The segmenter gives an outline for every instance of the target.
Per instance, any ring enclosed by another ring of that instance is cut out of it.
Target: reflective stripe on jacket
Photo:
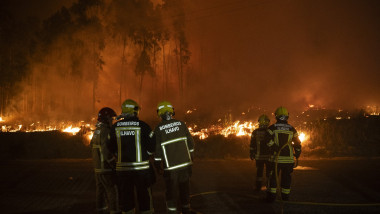
[[[144,170],[149,169],[149,155],[153,153],[155,147],[154,143],[149,136],[151,129],[148,124],[140,120],[136,117],[121,120],[117,122],[113,126],[111,136],[111,143],[113,150],[117,153],[117,157],[116,170],[119,171]]]
[[[271,136],[268,131],[267,128],[258,128],[253,131],[251,136],[250,147],[250,152],[255,155],[255,160],[269,160],[271,154],[269,146],[267,145],[271,138]]]
[[[94,132],[90,145],[92,149],[92,154],[94,166],[94,169],[96,173],[108,173],[112,172],[112,169],[111,164],[114,160],[113,155],[110,151],[109,149],[110,137],[110,127],[104,123],[98,122],[96,125],[96,129]]]
[[[155,161],[164,161],[164,170],[173,170],[183,168],[192,164],[192,152],[194,152],[194,144],[193,139],[186,125],[181,121],[174,119],[172,119],[167,121],[165,120],[160,123],[155,129],[154,133],[154,137],[156,141],[156,146]]]
[[[272,138],[268,145],[272,147],[274,151],[270,160],[272,162],[276,161],[277,154],[281,148],[283,148],[278,156],[278,163],[294,163],[293,154],[296,149],[300,154],[301,150],[301,143],[298,137],[298,134],[295,128],[293,127],[285,121],[278,121],[269,127],[268,130],[272,137]]]

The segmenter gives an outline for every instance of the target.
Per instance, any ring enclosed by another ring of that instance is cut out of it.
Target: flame
[[[300,138],[298,139],[302,142],[301,143],[305,140],[306,137],[304,133],[302,132],[301,132],[298,137]]]
[[[91,131],[88,135],[87,133],[87,138],[90,142],[93,136],[93,132]]]
[[[223,135],[224,137],[228,137],[229,135],[242,136],[250,136],[253,131],[256,127],[256,125],[252,122],[245,122],[235,121],[233,124],[225,127],[223,127],[220,125],[213,125],[208,128],[205,128],[198,131],[194,131],[197,127],[197,125],[192,126],[194,127],[189,127],[189,129],[190,133],[194,136],[199,136],[200,139],[204,139],[210,136],[211,135]],[[219,119],[218,122],[220,122]]]
[[[236,121],[233,125],[227,127],[221,130],[220,134],[225,135],[223,136],[227,137],[232,134],[234,134],[237,136],[250,136],[254,129],[255,129],[255,124],[254,126],[253,122],[245,122],[240,124],[240,121]]]
[[[62,132],[66,132],[71,133],[74,135],[75,135],[82,129],[79,127],[75,127],[73,128],[71,124],[70,126],[62,130]]]
[[[4,121],[2,117],[0,117],[0,122],[3,122]]]
[[[194,129],[190,127],[189,128],[189,132],[190,132],[192,136],[199,136],[200,139],[206,139],[208,137],[207,130],[208,129],[200,129],[202,130],[197,132],[192,130]],[[195,128],[197,127],[195,124]]]
[[[301,143],[301,144],[305,144],[309,138],[309,135],[308,135],[304,132],[301,131],[299,134],[298,138],[300,139]]]

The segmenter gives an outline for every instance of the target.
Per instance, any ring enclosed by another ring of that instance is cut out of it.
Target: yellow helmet
[[[258,120],[259,124],[260,127],[264,126],[268,126],[270,122],[270,120],[268,116],[264,114],[260,116]]]
[[[158,116],[160,116],[166,112],[172,113],[174,116],[174,108],[170,102],[166,101],[161,101],[163,102],[158,103],[157,108],[157,112]]]
[[[275,113],[275,117],[278,119],[283,120],[287,120],[289,116],[288,110],[284,107],[280,106],[280,107],[276,109]]]
[[[133,114],[135,113],[137,115],[140,109],[140,107],[137,102],[131,99],[128,99],[124,101],[121,107],[122,109],[122,114]]]

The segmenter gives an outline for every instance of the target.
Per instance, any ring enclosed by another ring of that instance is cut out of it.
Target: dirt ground
[[[299,166],[294,170],[290,202],[284,203],[278,200],[272,204],[265,203],[263,199],[265,195],[264,189],[260,192],[253,191],[253,186],[255,179],[255,167],[254,162],[247,159],[235,160],[195,160],[191,182],[191,205],[193,210],[199,213],[380,213],[380,158],[371,159],[345,159],[299,160]],[[2,213],[94,213],[95,201],[95,185],[91,159],[58,159],[56,160],[11,160],[3,162],[0,166],[0,201]],[[158,178],[157,182],[153,187],[153,194],[154,206],[156,213],[165,213],[164,183],[162,178]]]

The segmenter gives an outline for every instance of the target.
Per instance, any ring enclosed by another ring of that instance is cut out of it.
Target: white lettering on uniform
[[[160,131],[162,131],[164,129],[173,128],[173,127],[181,125],[181,122],[175,122],[167,124],[166,124],[159,127]]]
[[[135,121],[128,121],[126,122],[119,122],[118,121],[117,126],[139,126],[139,122]]]
[[[179,127],[177,125],[176,127],[168,129],[165,129],[165,133],[167,134],[177,131],[179,131]]]
[[[120,131],[120,136],[126,136],[135,135],[135,131]]]

